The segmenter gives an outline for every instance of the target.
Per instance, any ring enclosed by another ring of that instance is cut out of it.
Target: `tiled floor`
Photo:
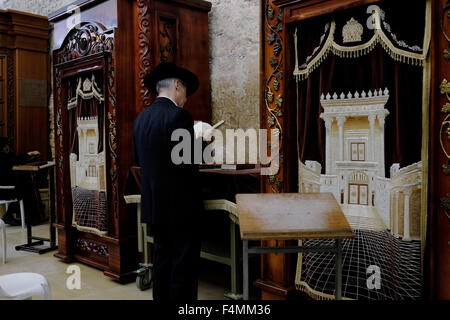
[[[23,272],[35,272],[44,275],[48,280],[51,286],[52,298],[60,300],[73,299],[118,300],[147,300],[152,299],[152,290],[140,291],[134,282],[123,285],[116,282],[105,276],[102,271],[93,268],[79,263],[73,263],[81,268],[81,290],[68,290],[65,283],[70,275],[66,273],[69,264],[64,263],[53,256],[55,252],[50,252],[42,255],[21,251],[16,251],[15,246],[21,244],[26,243],[26,230],[21,229],[21,227],[12,227],[7,225],[7,262],[3,265],[0,258],[0,275],[5,274]],[[202,260],[199,273],[199,300],[220,300],[224,299],[224,292],[229,289],[230,278],[228,267],[210,261]],[[48,224],[33,227],[33,236],[48,237]]]

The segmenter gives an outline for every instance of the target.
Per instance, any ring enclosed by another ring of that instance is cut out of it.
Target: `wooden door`
[[[348,201],[349,204],[364,205],[368,205],[368,185],[360,184],[349,184],[349,188]]]
[[[0,56],[0,136],[7,136],[7,68],[6,64],[7,56]]]

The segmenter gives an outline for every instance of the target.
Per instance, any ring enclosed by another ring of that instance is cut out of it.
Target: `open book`
[[[200,121],[198,121],[194,124],[194,128],[195,138],[197,139],[200,137],[205,137],[210,129],[211,130],[212,130],[217,128],[224,123],[224,120],[221,120],[213,126],[212,126],[208,123]]]

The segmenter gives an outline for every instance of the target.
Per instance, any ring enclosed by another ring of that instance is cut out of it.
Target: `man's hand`
[[[36,156],[40,155],[40,152],[38,151],[31,151],[27,153],[29,156]]]

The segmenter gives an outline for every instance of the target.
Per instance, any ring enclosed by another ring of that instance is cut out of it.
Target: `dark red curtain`
[[[97,117],[98,119],[99,136],[98,153],[102,152],[103,150],[104,123],[105,113],[104,102],[99,102],[95,97],[86,100],[78,96],[77,105],[72,109],[68,113],[70,126],[69,131],[71,144],[70,153],[74,153],[78,155],[78,145],[77,122],[77,117]],[[77,79],[73,78],[68,81],[67,90],[69,94],[69,100],[76,95],[76,90],[78,83],[78,76]],[[95,85],[100,93],[103,94],[104,90],[103,85],[102,73],[98,72],[95,72]],[[92,73],[82,77],[82,83],[87,78],[92,81]]]

